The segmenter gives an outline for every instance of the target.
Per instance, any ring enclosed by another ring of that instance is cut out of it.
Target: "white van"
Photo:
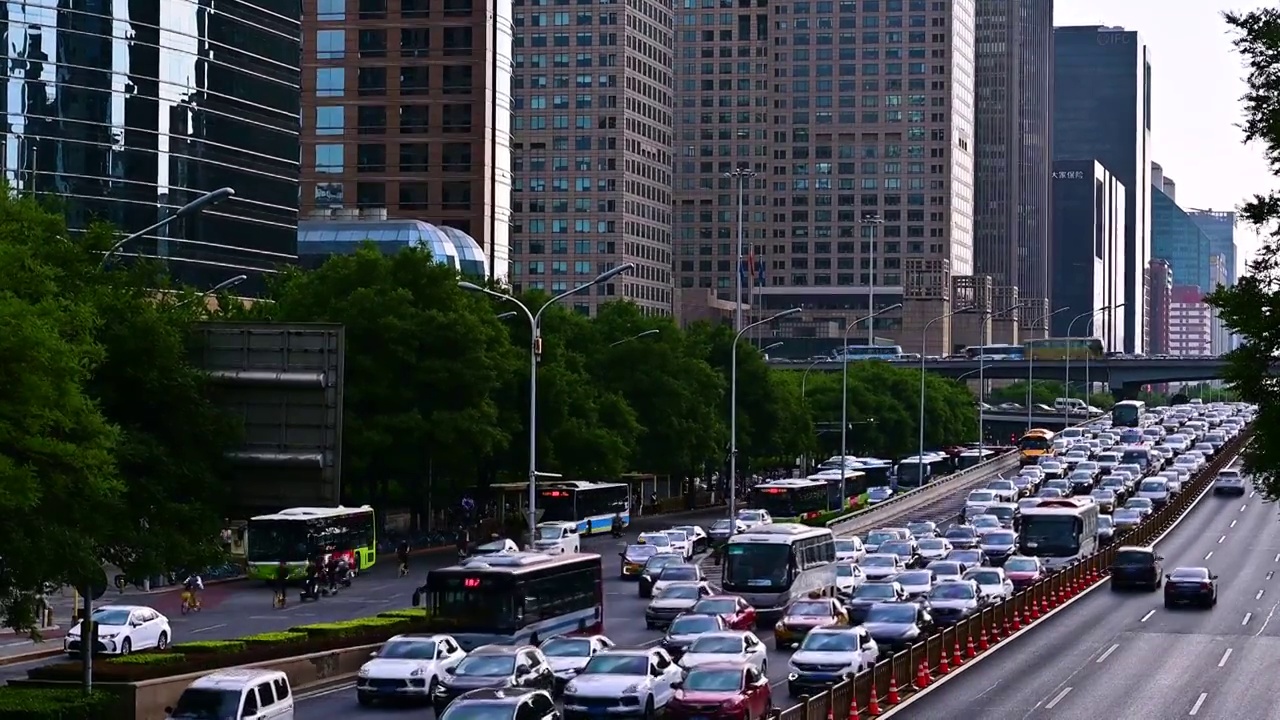
[[[252,669],[230,669],[215,672],[197,679],[185,689],[174,707],[165,708],[168,720],[203,720],[207,718],[234,718],[238,720],[294,720],[294,696],[288,678],[283,672]]]
[[[1060,397],[1054,399],[1054,408],[1059,412],[1072,412],[1085,413],[1090,407],[1081,399]]]
[[[549,554],[557,554],[576,553],[580,552],[580,536],[575,522],[549,522],[539,523],[536,527],[536,534],[534,544],[534,550]]]

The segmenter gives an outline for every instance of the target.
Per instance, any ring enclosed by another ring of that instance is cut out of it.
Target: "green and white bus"
[[[248,521],[246,532],[246,557],[249,577],[269,581],[276,581],[278,564],[284,560],[290,568],[290,579],[304,578],[307,563],[315,558],[337,555],[346,559],[350,567],[358,572],[368,570],[376,562],[376,527],[373,509],[367,505],[359,507],[340,507],[330,508],[302,507],[285,509],[273,514],[254,517]]]

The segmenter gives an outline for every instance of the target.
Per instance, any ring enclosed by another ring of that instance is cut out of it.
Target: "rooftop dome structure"
[[[406,247],[416,247],[428,250],[436,261],[455,269],[467,276],[484,278],[488,276],[487,258],[479,243],[463,231],[451,227],[434,225],[420,220],[395,218],[385,219],[339,219],[300,220],[298,224],[298,256],[306,267],[317,267],[329,257],[338,254],[352,254],[364,241],[371,241],[386,254],[393,254]]]

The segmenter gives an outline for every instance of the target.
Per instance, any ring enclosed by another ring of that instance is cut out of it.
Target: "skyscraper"
[[[1171,265],[1174,285],[1197,286],[1207,293],[1214,289],[1210,278],[1209,265],[1212,253],[1211,240],[1184,210],[1176,204],[1172,198],[1153,185],[1151,194],[1152,202],[1152,257],[1164,259]]]
[[[1229,211],[1215,211],[1211,209],[1187,209],[1187,216],[1209,237],[1211,254],[1224,256],[1225,261],[1226,285],[1233,286],[1237,280],[1236,254],[1237,250],[1234,237],[1236,213]]]
[[[975,132],[974,272],[992,276],[994,285],[1017,286],[1020,301],[1049,298],[1051,268],[1050,237],[1050,197],[1052,68],[1053,58],[1053,0],[978,0],[976,13]],[[1024,321],[1034,321],[1035,317],[1024,315]]]
[[[1173,277],[1169,261],[1154,257],[1150,262],[1148,271],[1149,285],[1148,303],[1150,323],[1148,353],[1152,355],[1166,354],[1170,352],[1170,314],[1172,299]]]
[[[1052,167],[1052,265],[1053,269],[1052,308],[1070,308],[1051,319],[1052,334],[1057,337],[1076,336],[1100,337],[1109,352],[1125,345],[1124,324],[1117,311],[1103,311],[1122,302],[1125,287],[1124,278],[1128,277],[1124,247],[1124,227],[1126,188],[1098,161],[1056,161]],[[1077,317],[1092,310],[1096,313],[1092,319]]]
[[[474,0],[308,0],[302,27],[305,34],[302,178],[301,209],[306,216],[325,215],[406,218],[453,228],[473,237],[484,250],[491,277],[504,281],[508,276],[511,214],[511,117],[512,9],[509,0],[490,3]]]
[[[733,299],[738,251],[736,168],[753,170],[744,192],[743,233],[754,265],[746,275],[752,285],[751,318],[798,306],[804,312],[788,325],[798,334],[839,337],[849,321],[901,301],[907,307],[876,318],[875,336],[894,338],[905,347],[920,349],[924,324],[949,308],[951,276],[972,274],[974,0],[793,0],[785,2],[679,0],[676,12],[676,141],[674,225],[677,279],[681,289],[713,291],[723,299]],[[931,324],[927,348],[933,353],[950,352],[948,323]],[[866,342],[867,329],[850,332],[851,341]]]
[[[1125,352],[1144,352],[1147,321],[1146,298],[1146,273],[1151,254],[1151,194],[1150,159],[1151,99],[1150,88],[1151,66],[1148,50],[1138,33],[1111,26],[1055,27],[1054,48],[1053,148],[1055,160],[1098,159],[1126,188],[1124,304]]]
[[[548,5],[541,0],[516,0],[515,20],[513,253],[512,280],[514,288],[563,292],[623,263],[635,263],[636,270],[571,299],[576,310],[590,314],[601,301],[629,299],[647,312],[667,314],[672,310],[671,232],[672,14],[670,2],[643,0],[620,3],[604,0]]]

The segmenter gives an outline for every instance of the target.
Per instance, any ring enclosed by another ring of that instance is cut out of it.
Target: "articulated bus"
[[[1071,337],[1055,338],[1033,339],[1023,343],[1024,355],[1037,360],[1063,360],[1068,358],[1082,360],[1088,357],[1096,359],[1103,357],[1104,351],[1101,340],[1097,338]]]
[[[795,478],[778,480],[759,484],[751,488],[750,507],[768,511],[774,518],[800,518],[842,508],[867,489],[865,475],[861,472],[849,470],[823,471],[804,479]]]
[[[246,558],[249,577],[274,582],[277,578],[277,567],[282,560],[288,564],[290,580],[302,579],[309,561],[334,554],[345,558],[351,568],[359,572],[372,568],[377,558],[374,510],[367,505],[359,507],[342,507],[328,508],[302,507],[285,509],[273,514],[249,518],[246,528]]]
[[[1036,463],[1041,456],[1051,456],[1055,454],[1054,443],[1055,432],[1045,429],[1031,429],[1018,442],[1017,446],[1019,451],[1020,463],[1024,465],[1030,465]]]
[[[979,346],[969,346],[964,349],[965,357],[972,360],[983,358],[987,360],[1024,360],[1024,349],[1023,345],[1007,344],[992,344]]]
[[[1049,570],[1056,571],[1094,553],[1098,548],[1097,531],[1100,512],[1097,504],[1089,497],[1043,499],[1035,505],[1021,508],[1018,518],[1018,554],[1038,557]]]
[[[790,523],[776,523],[757,527],[731,536],[725,548],[725,560],[721,585],[725,592],[740,596],[757,609],[762,619],[775,620],[791,601],[815,593],[831,595],[835,592],[836,576],[834,535],[831,530]]]

